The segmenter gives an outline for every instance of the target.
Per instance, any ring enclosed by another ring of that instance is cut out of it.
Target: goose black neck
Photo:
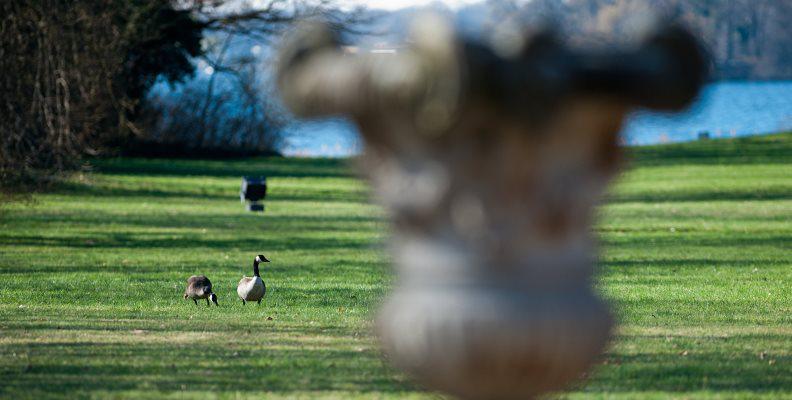
[[[260,277],[259,266],[259,261],[256,259],[253,264],[254,276],[259,277]]]

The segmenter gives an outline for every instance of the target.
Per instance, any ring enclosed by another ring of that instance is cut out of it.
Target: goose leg
[[[207,306],[210,306],[210,303],[208,298],[205,299],[206,301]]]
[[[246,301],[243,299],[242,298],[243,305],[246,305]]]
[[[257,303],[258,303],[259,306],[261,303],[261,299],[259,299]]]
[[[198,305],[197,300],[198,299],[193,299],[194,302],[196,306]]]

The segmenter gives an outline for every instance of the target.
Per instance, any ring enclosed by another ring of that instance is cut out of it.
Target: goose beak
[[[217,296],[214,294],[213,294],[209,297],[211,297],[211,301],[217,306],[219,306],[217,299]]]

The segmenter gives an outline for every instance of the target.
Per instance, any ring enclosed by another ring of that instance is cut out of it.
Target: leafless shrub
[[[66,2],[51,0],[37,0],[25,1],[11,0],[0,5],[0,92],[4,93],[0,100],[0,186],[5,188],[29,181],[41,181],[55,172],[77,167],[80,154],[93,152],[92,144],[101,133],[96,127],[116,118],[122,104],[111,82],[122,66],[123,58],[117,45],[121,34],[110,22],[112,14],[81,3],[70,5]],[[89,31],[92,40],[85,40]]]

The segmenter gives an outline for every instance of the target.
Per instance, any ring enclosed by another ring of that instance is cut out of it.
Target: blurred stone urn
[[[398,276],[396,286],[379,313],[376,327],[388,358],[427,388],[469,399],[524,399],[560,389],[581,377],[602,352],[611,334],[613,319],[607,305],[593,292],[591,280],[596,253],[592,230],[593,209],[620,163],[618,135],[625,113],[636,106],[672,110],[686,106],[697,93],[705,77],[706,62],[695,40],[682,29],[669,27],[657,31],[637,47],[575,52],[546,32],[506,37],[486,45],[458,38],[444,20],[426,15],[414,24],[409,47],[392,54],[352,52],[339,45],[337,33],[322,23],[305,23],[288,36],[279,56],[278,83],[284,102],[299,117],[346,115],[358,125],[366,145],[358,166],[370,182],[378,200],[389,213],[393,228],[390,246]]]

